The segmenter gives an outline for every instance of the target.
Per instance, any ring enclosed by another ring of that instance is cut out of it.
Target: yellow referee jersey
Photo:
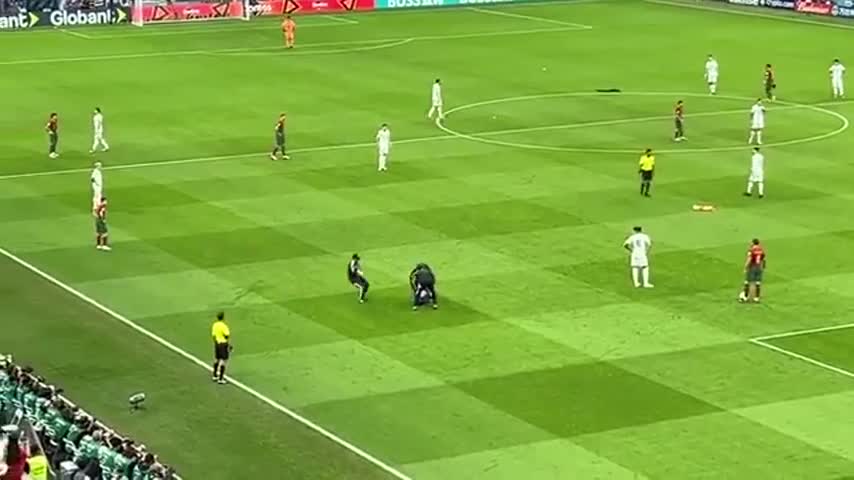
[[[655,166],[655,155],[648,155],[644,154],[646,155],[641,156],[639,163],[639,169],[642,171],[653,171]]]
[[[229,328],[224,321],[215,321],[212,326],[212,336],[215,343],[220,344],[227,343],[230,336],[230,332]]]

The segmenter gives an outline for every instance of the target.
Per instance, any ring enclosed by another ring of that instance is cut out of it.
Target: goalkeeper
[[[430,267],[424,263],[418,263],[410,273],[409,279],[411,288],[413,293],[413,310],[417,310],[421,305],[431,304],[434,310],[438,308],[438,298],[435,289],[435,276]]]

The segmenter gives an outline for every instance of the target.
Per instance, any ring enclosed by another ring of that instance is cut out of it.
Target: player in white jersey
[[[444,120],[443,103],[442,88],[440,79],[436,79],[432,87],[431,102],[431,107],[427,115],[431,120],[435,112],[438,116],[438,120]]]
[[[707,60],[705,64],[705,74],[704,76],[707,82],[710,94],[715,95],[717,91],[717,86],[719,71],[719,66],[717,60],[710,53]]]
[[[755,139],[757,145],[762,145],[762,132],[765,127],[765,108],[761,99],[758,99],[751,109],[750,113],[751,125],[751,129],[748,144],[753,144]]]
[[[383,124],[377,133],[376,137],[378,152],[378,171],[382,172],[387,170],[387,162],[391,144],[391,133],[387,124]]]
[[[98,204],[103,196],[103,181],[102,166],[101,162],[96,162],[90,176],[90,182],[92,190],[93,196],[93,206]]]
[[[832,88],[834,98],[844,98],[844,77],[846,69],[841,63],[839,59],[835,59],[829,70],[831,78]]]
[[[649,279],[650,275],[649,266],[649,254],[652,244],[650,237],[642,231],[641,227],[637,226],[633,228],[633,234],[628,237],[623,244],[624,248],[630,252],[630,263],[633,283],[636,288],[654,288]]]
[[[751,159],[751,167],[745,196],[752,196],[754,184],[758,186],[758,198],[764,198],[764,155],[760,151],[760,147],[754,147]]]
[[[93,115],[93,142],[90,153],[95,153],[100,146],[103,151],[109,151],[109,146],[104,137],[104,119],[100,108],[95,108]]]

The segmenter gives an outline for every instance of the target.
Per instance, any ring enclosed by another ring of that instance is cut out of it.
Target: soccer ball
[[[747,302],[748,298],[744,291],[741,291],[738,296],[738,301],[741,303]]]

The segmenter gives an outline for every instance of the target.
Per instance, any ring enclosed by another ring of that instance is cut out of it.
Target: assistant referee
[[[219,312],[216,316],[216,320],[212,326],[211,333],[214,344],[214,353],[215,359],[213,365],[212,380],[220,384],[227,384],[225,377],[226,366],[232,348],[229,342],[230,334],[230,330],[228,326],[225,322],[225,316],[224,312]]]
[[[655,157],[651,149],[647,148],[639,161],[639,172],[641,181],[640,188],[640,194],[646,197],[650,197],[650,190],[655,167]]]

